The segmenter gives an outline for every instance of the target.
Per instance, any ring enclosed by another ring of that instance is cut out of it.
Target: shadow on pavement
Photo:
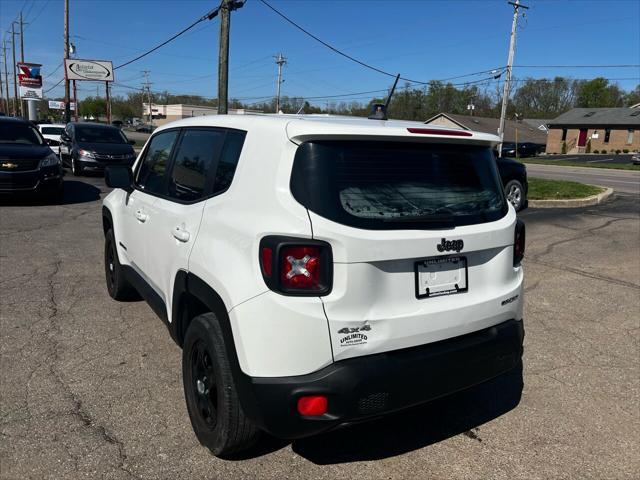
[[[294,452],[312,462],[321,465],[383,459],[399,455],[425,447],[463,433],[472,441],[482,442],[481,433],[473,430],[485,423],[495,419],[515,408],[520,402],[523,386],[522,365],[499,377],[472,388],[431,402],[417,407],[376,420],[341,428],[331,432],[292,442],[292,448]],[[243,454],[241,459],[258,457],[283,448],[288,442],[265,435],[255,447]]]
[[[100,199],[101,190],[94,185],[77,180],[64,180],[64,194],[61,201],[56,201],[43,195],[34,193],[27,194],[23,193],[15,194],[7,194],[0,197],[0,205],[5,206],[33,206],[56,205],[67,205],[84,203],[96,201]]]

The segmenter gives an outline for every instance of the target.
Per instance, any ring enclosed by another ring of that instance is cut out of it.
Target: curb
[[[574,208],[591,206],[600,204],[607,199],[613,194],[613,188],[601,187],[606,189],[604,191],[596,195],[578,199],[568,199],[546,200],[528,200],[528,206],[534,208]]]

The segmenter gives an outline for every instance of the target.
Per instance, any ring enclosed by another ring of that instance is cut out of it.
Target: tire
[[[71,168],[71,170],[74,176],[78,176],[76,177],[82,176],[82,168],[81,166],[77,164],[76,160],[72,155],[70,158]]]
[[[215,456],[226,457],[251,447],[258,440],[260,432],[246,417],[241,407],[233,379],[227,350],[216,314],[206,313],[196,317],[191,321],[185,337],[182,361],[184,392],[188,411],[193,429],[200,443],[211,451]]]
[[[516,212],[521,211],[525,202],[525,196],[524,189],[521,183],[517,180],[510,180],[505,187],[505,194],[508,200],[514,207]]]
[[[109,229],[105,237],[105,252],[104,256],[105,270],[105,277],[108,293],[113,299],[119,301],[135,299],[140,297],[132,285],[125,279],[123,270],[118,258],[114,234],[112,229]]]

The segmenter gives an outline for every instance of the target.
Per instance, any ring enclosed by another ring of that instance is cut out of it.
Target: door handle
[[[143,223],[148,219],[148,215],[143,213],[141,210],[137,210],[135,213],[135,215],[136,219],[142,223]]]
[[[190,233],[186,230],[180,226],[176,226],[172,231],[172,234],[178,241],[183,242],[187,242],[190,238]]]

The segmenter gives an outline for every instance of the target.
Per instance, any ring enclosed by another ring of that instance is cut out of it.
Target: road
[[[183,398],[179,349],[171,340],[165,327],[144,302],[116,303],[108,297],[104,284],[100,200],[107,191],[101,178],[67,178],[64,205],[0,205],[0,479],[213,479],[356,478],[379,479],[432,478],[471,479],[540,479],[559,478],[636,479],[640,469],[640,379],[637,368],[640,363],[640,236],[639,200],[636,196],[618,195],[602,206],[573,210],[529,210],[522,213],[527,225],[525,316],[526,328],[524,369],[459,394],[381,420],[290,443],[266,437],[255,450],[233,460],[217,460],[199,445],[192,432]]]
[[[556,155],[544,155],[534,158],[537,160],[556,161],[560,164],[564,161],[571,162],[575,162],[595,164],[604,163],[631,164],[633,154],[629,153],[630,154],[578,154],[570,155],[572,154]],[[528,160],[524,158],[523,161]]]
[[[527,164],[527,170],[529,177],[534,177],[565,180],[571,180],[589,184],[611,187],[617,192],[640,195],[640,171],[606,169],[602,169],[586,167],[572,167],[549,165],[531,164]]]

